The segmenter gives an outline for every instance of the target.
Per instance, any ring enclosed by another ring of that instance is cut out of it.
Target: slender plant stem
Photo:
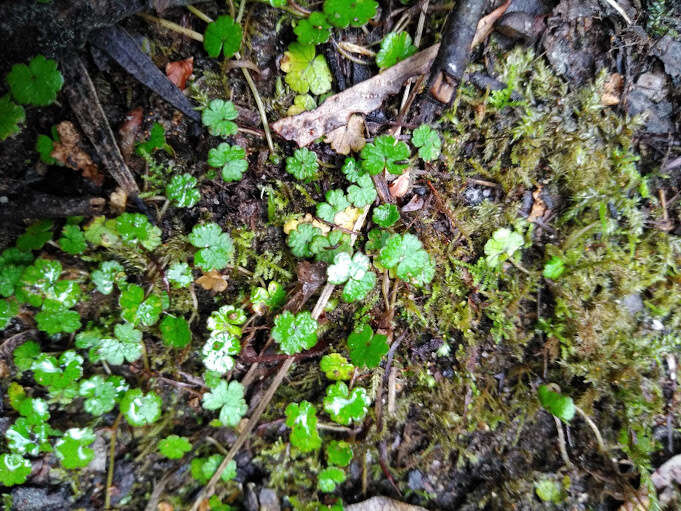
[[[258,109],[268,145],[271,152],[274,154],[275,150],[269,125],[264,105],[249,71],[247,68],[243,67],[241,69],[254,97]],[[236,58],[240,58],[239,53]]]
[[[560,418],[554,416],[555,423],[557,428],[559,447],[561,456],[566,466],[570,467],[572,464],[567,453],[565,439],[564,435],[563,428]]]
[[[203,21],[207,23],[210,23],[214,21],[214,20],[193,5],[186,5],[185,7],[193,14]]]
[[[122,418],[122,413],[119,413],[114,422],[112,428],[109,452],[109,464],[106,483],[105,494],[105,510],[109,510],[111,507],[111,489],[113,482],[115,459],[115,445],[117,436],[117,432]]]
[[[603,454],[607,453],[607,449],[604,442],[599,430],[595,423],[593,421],[579,406],[575,405],[575,410],[579,413],[589,426],[592,430],[595,436],[600,450]]]
[[[174,31],[184,35],[193,39],[200,42],[203,42],[203,35],[193,30],[183,27],[180,25],[171,21],[161,18],[156,17],[145,13],[141,13],[137,15],[149,22],[156,23],[166,28]]]
[[[245,11],[245,7],[247,0],[241,0],[238,13],[236,19],[236,24],[240,24],[243,17]]]

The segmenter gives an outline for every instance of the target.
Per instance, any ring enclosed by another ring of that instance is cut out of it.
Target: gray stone
[[[280,505],[279,500],[275,491],[267,488],[263,488],[260,492],[259,497],[259,511],[280,511]]]
[[[69,509],[69,496],[67,491],[63,488],[50,494],[46,488],[41,488],[20,486],[15,488],[11,491],[12,499],[12,510],[17,511],[59,511]]]
[[[674,39],[668,35],[666,35],[660,39],[653,50],[654,54],[663,62],[666,72],[675,80],[681,78],[681,42]]]

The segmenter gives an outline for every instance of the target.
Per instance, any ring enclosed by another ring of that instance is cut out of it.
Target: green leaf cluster
[[[282,351],[288,355],[292,355],[311,348],[317,343],[317,321],[312,318],[309,311],[304,311],[294,314],[289,311],[285,311],[274,318],[274,325],[271,334],[275,341],[279,344]]]
[[[123,266],[115,260],[111,260],[101,262],[96,270],[91,273],[91,279],[98,291],[105,295],[110,295],[116,283],[120,288],[126,281],[126,275]]]
[[[362,328],[354,331],[350,334],[347,340],[351,360],[354,365],[359,367],[374,368],[378,367],[383,356],[387,353],[389,349],[386,336],[381,334],[375,334],[369,325],[365,324]]]
[[[381,42],[380,49],[376,56],[376,63],[381,70],[390,67],[412,55],[416,52],[416,48],[412,43],[411,36],[406,32],[389,32]]]
[[[136,154],[143,156],[148,156],[159,150],[163,150],[172,155],[174,151],[166,141],[165,130],[161,124],[156,121],[152,126],[148,139],[144,142],[138,144],[135,149]]]
[[[191,341],[192,336],[190,331],[189,324],[186,319],[182,317],[177,317],[169,314],[164,317],[159,326],[163,342],[166,346],[170,346],[176,348],[185,348]]]
[[[306,148],[300,148],[295,151],[294,155],[286,158],[286,171],[298,179],[304,181],[308,182],[316,177],[319,166],[317,159],[316,153]]]
[[[185,454],[191,450],[192,446],[187,438],[176,435],[169,435],[160,441],[158,445],[159,452],[168,459],[181,459]]]
[[[89,428],[70,428],[64,432],[64,434],[55,444],[55,453],[64,468],[71,469],[81,468],[87,466],[94,458],[94,450],[88,447],[94,442],[95,438],[93,431]]]
[[[213,99],[202,113],[202,122],[204,126],[208,127],[210,135],[225,137],[236,134],[238,130],[238,126],[234,121],[238,116],[238,111],[232,102],[219,99]]]
[[[308,452],[313,451],[321,447],[321,440],[317,428],[317,419],[315,407],[309,401],[303,401],[300,403],[291,403],[287,406],[285,411],[286,417],[286,425],[291,428],[290,442],[302,452]]]
[[[416,236],[407,233],[402,235],[398,234],[391,235],[385,242],[384,246],[380,249],[377,260],[382,267],[389,269],[394,269],[397,277],[406,282],[410,282],[417,285],[422,286],[428,283],[432,280],[435,271],[434,264],[428,253],[424,250],[420,241]]]
[[[371,401],[367,394],[366,389],[359,387],[353,388],[351,392],[348,387],[344,382],[340,381],[327,387],[326,392],[326,396],[323,401],[324,410],[327,412],[333,421],[343,425],[349,425],[352,421],[359,422],[363,420],[366,415]]]
[[[348,26],[359,27],[364,25],[375,16],[378,4],[375,0],[325,0],[323,10],[326,15],[329,22],[334,26],[340,28],[347,28]]]
[[[537,390],[538,397],[541,404],[548,412],[567,423],[571,421],[575,414],[576,410],[573,400],[569,397],[554,391],[547,385],[540,385]]]
[[[12,96],[20,104],[39,106],[46,106],[55,102],[57,95],[64,83],[63,77],[57,68],[57,62],[42,55],[37,55],[27,64],[14,64],[6,77]]]
[[[399,175],[407,168],[409,164],[408,160],[411,154],[408,145],[404,142],[396,140],[392,135],[381,135],[375,138],[373,142],[365,145],[360,154],[362,161],[362,168],[373,176],[385,170],[392,174]]]
[[[189,265],[184,262],[176,262],[170,265],[166,273],[167,278],[174,288],[184,288],[189,286],[193,281],[193,277]]]
[[[122,398],[130,387],[122,377],[115,375],[111,375],[106,378],[100,375],[95,375],[87,379],[81,380],[78,392],[80,396],[84,397],[84,410],[95,416],[100,416],[113,410],[115,406]]]
[[[335,221],[334,219],[336,214],[345,210],[350,205],[343,191],[338,189],[328,190],[325,196],[326,202],[317,203],[316,212],[317,216],[325,221],[333,224]]]
[[[327,63],[323,55],[316,55],[315,49],[315,45],[301,44],[299,41],[291,44],[285,53],[280,65],[281,69],[286,73],[285,80],[292,90],[300,94],[306,94],[309,92],[316,95],[324,94],[331,89],[331,73]]]
[[[485,244],[484,249],[487,264],[492,268],[496,268],[500,266],[502,262],[513,256],[524,244],[523,236],[517,232],[507,228],[500,228],[495,231],[492,237]]]
[[[208,223],[206,224],[198,224],[194,226],[191,233],[188,238],[190,243],[199,249],[194,256],[194,264],[205,271],[214,270],[221,270],[227,266],[233,254],[234,249],[232,240],[229,234],[223,232],[217,223]]]
[[[332,353],[323,356],[320,362],[320,369],[324,372],[326,377],[331,380],[348,380],[350,379],[355,368],[352,364],[347,361],[347,359],[338,353]]]
[[[161,230],[156,226],[151,224],[146,216],[140,213],[131,213],[125,212],[117,218],[115,223],[117,232],[123,242],[129,245],[134,246],[138,244],[148,250],[153,250],[161,244]]]
[[[222,379],[217,386],[203,396],[203,407],[208,410],[215,410],[220,409],[219,418],[220,422],[225,426],[236,427],[240,421],[247,411],[248,407],[244,398],[244,388],[242,384],[236,381],[226,382]]]
[[[400,214],[395,204],[382,204],[373,210],[372,218],[373,222],[381,227],[386,228],[390,227],[396,223],[399,220]]]
[[[286,297],[286,292],[283,286],[278,281],[271,281],[267,286],[267,288],[261,287],[256,287],[252,288],[250,298],[251,305],[255,313],[261,315],[265,313],[265,308],[273,310],[283,305]]]
[[[359,252],[355,253],[352,257],[346,252],[341,252],[335,256],[334,263],[327,268],[327,274],[329,283],[336,285],[345,284],[342,293],[342,297],[346,302],[351,303],[363,299],[374,288],[376,280],[376,276],[374,272],[369,270],[370,262],[369,257]]]
[[[229,15],[221,15],[215,21],[208,24],[204,33],[204,39],[203,43],[206,51],[211,57],[216,58],[222,53],[227,60],[240,50],[242,38],[242,30],[240,25]]]
[[[191,463],[190,470],[192,477],[201,483],[206,484],[216,472],[224,457],[224,456],[217,454],[204,458],[194,458]],[[221,476],[221,479],[226,482],[236,477],[237,469],[236,462],[232,459],[226,467]]]
[[[145,298],[145,293],[141,286],[134,284],[125,284],[122,288],[119,300],[119,305],[121,309],[121,318],[134,326],[142,325],[147,326],[153,326],[158,320],[163,308],[162,298],[156,294],[151,294]]]
[[[200,200],[201,196],[197,186],[197,179],[188,173],[178,175],[174,176],[166,187],[165,192],[168,199],[174,206],[178,207],[187,208],[192,207]]]
[[[144,426],[155,422],[161,417],[162,400],[155,392],[151,391],[145,395],[141,389],[131,389],[125,393],[120,403],[120,409],[129,424],[133,426]]]
[[[235,145],[230,145],[226,143],[221,143],[218,147],[209,150],[208,163],[212,167],[221,168],[222,179],[228,182],[241,180],[248,167],[245,150],[241,146]]]
[[[419,149],[418,150],[419,157],[428,162],[437,159],[441,152],[441,147],[442,143],[438,133],[429,126],[425,124],[421,124],[412,134],[412,144]]]
[[[299,42],[305,45],[314,45],[326,43],[330,36],[330,30],[331,26],[326,19],[326,15],[322,12],[315,11],[310,14],[308,18],[299,21],[294,30]]]

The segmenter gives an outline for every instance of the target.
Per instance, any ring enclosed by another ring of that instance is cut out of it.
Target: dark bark
[[[7,202],[0,202],[0,218],[13,220],[33,218],[65,218],[71,216],[94,216],[102,213],[106,203],[106,199],[95,197],[73,198],[67,198],[44,194],[32,194],[28,197],[22,195],[15,198],[7,198]]]
[[[138,81],[156,93],[195,122],[200,122],[201,117],[189,101],[182,93],[179,88],[172,83],[167,78],[138,46],[132,37],[123,28],[112,26],[93,31],[90,35],[89,40],[92,44],[106,53]]]
[[[135,196],[140,192],[133,175],[124,160],[108,121],[97,96],[96,91],[84,64],[78,56],[74,55],[64,59],[62,69],[65,79],[64,91],[83,131],[95,148],[105,167],[114,178],[120,187],[126,191],[129,196]]]
[[[449,15],[444,28],[440,48],[431,69],[426,91],[421,97],[415,110],[417,122],[430,122],[439,115],[446,106],[450,104],[463,77],[468,61],[472,41],[479,21],[482,15],[485,0],[460,0]]]

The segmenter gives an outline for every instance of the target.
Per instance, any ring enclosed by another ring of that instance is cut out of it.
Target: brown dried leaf
[[[124,212],[126,208],[127,200],[127,192],[119,187],[111,193],[110,198],[110,207],[115,213],[120,214]]]
[[[366,142],[364,135],[364,117],[359,114],[353,114],[346,125],[335,129],[326,135],[325,140],[331,147],[335,151],[340,154],[347,155],[351,152],[359,152],[365,146]]]
[[[389,185],[389,189],[390,193],[393,198],[400,198],[406,195],[410,189],[411,182],[410,181],[410,172],[407,170]]]
[[[165,502],[160,502],[157,507],[157,511],[174,511],[174,508],[172,504]]]
[[[195,282],[200,285],[203,289],[210,291],[218,292],[222,292],[226,290],[227,286],[227,281],[225,277],[220,273],[216,270],[212,270],[199,277]]]
[[[176,85],[180,90],[184,90],[186,86],[186,82],[193,72],[193,64],[194,58],[190,57],[181,61],[170,62],[166,65],[165,72],[170,81]]]
[[[422,197],[416,194],[414,194],[408,203],[400,209],[403,212],[412,212],[420,210],[424,206],[424,201]]]
[[[142,107],[137,107],[126,114],[125,120],[121,125],[118,132],[119,134],[119,145],[121,153],[126,160],[130,157],[134,150],[136,138],[142,123],[143,117],[143,111]]]
[[[538,185],[537,189],[531,194],[534,200],[528,219],[530,222],[534,222],[543,217],[547,209],[547,205],[546,204],[541,197],[542,191],[542,186]]]
[[[506,2],[489,14],[483,17],[479,20],[473,40],[471,44],[471,49],[474,49],[479,44],[485,40],[491,32],[495,23],[505,12],[510,5],[511,0],[507,0]]]
[[[88,154],[79,146],[80,136],[75,127],[70,121],[64,121],[55,126],[59,136],[59,141],[54,143],[53,149],[51,156],[60,162],[65,166],[77,171],[81,171],[83,177],[91,181],[99,187],[102,183],[104,178]]]
[[[622,75],[618,73],[612,73],[604,84],[601,99],[602,106],[611,106],[619,104],[624,82]]]
[[[347,124],[352,114],[357,113],[367,114],[380,107],[383,101],[387,96],[399,92],[404,82],[409,78],[427,73],[439,49],[438,43],[402,61],[373,77],[330,97],[314,110],[308,111],[292,117],[285,117],[272,124],[273,130],[287,140],[295,140],[300,147],[306,146],[318,138],[337,128]]]

